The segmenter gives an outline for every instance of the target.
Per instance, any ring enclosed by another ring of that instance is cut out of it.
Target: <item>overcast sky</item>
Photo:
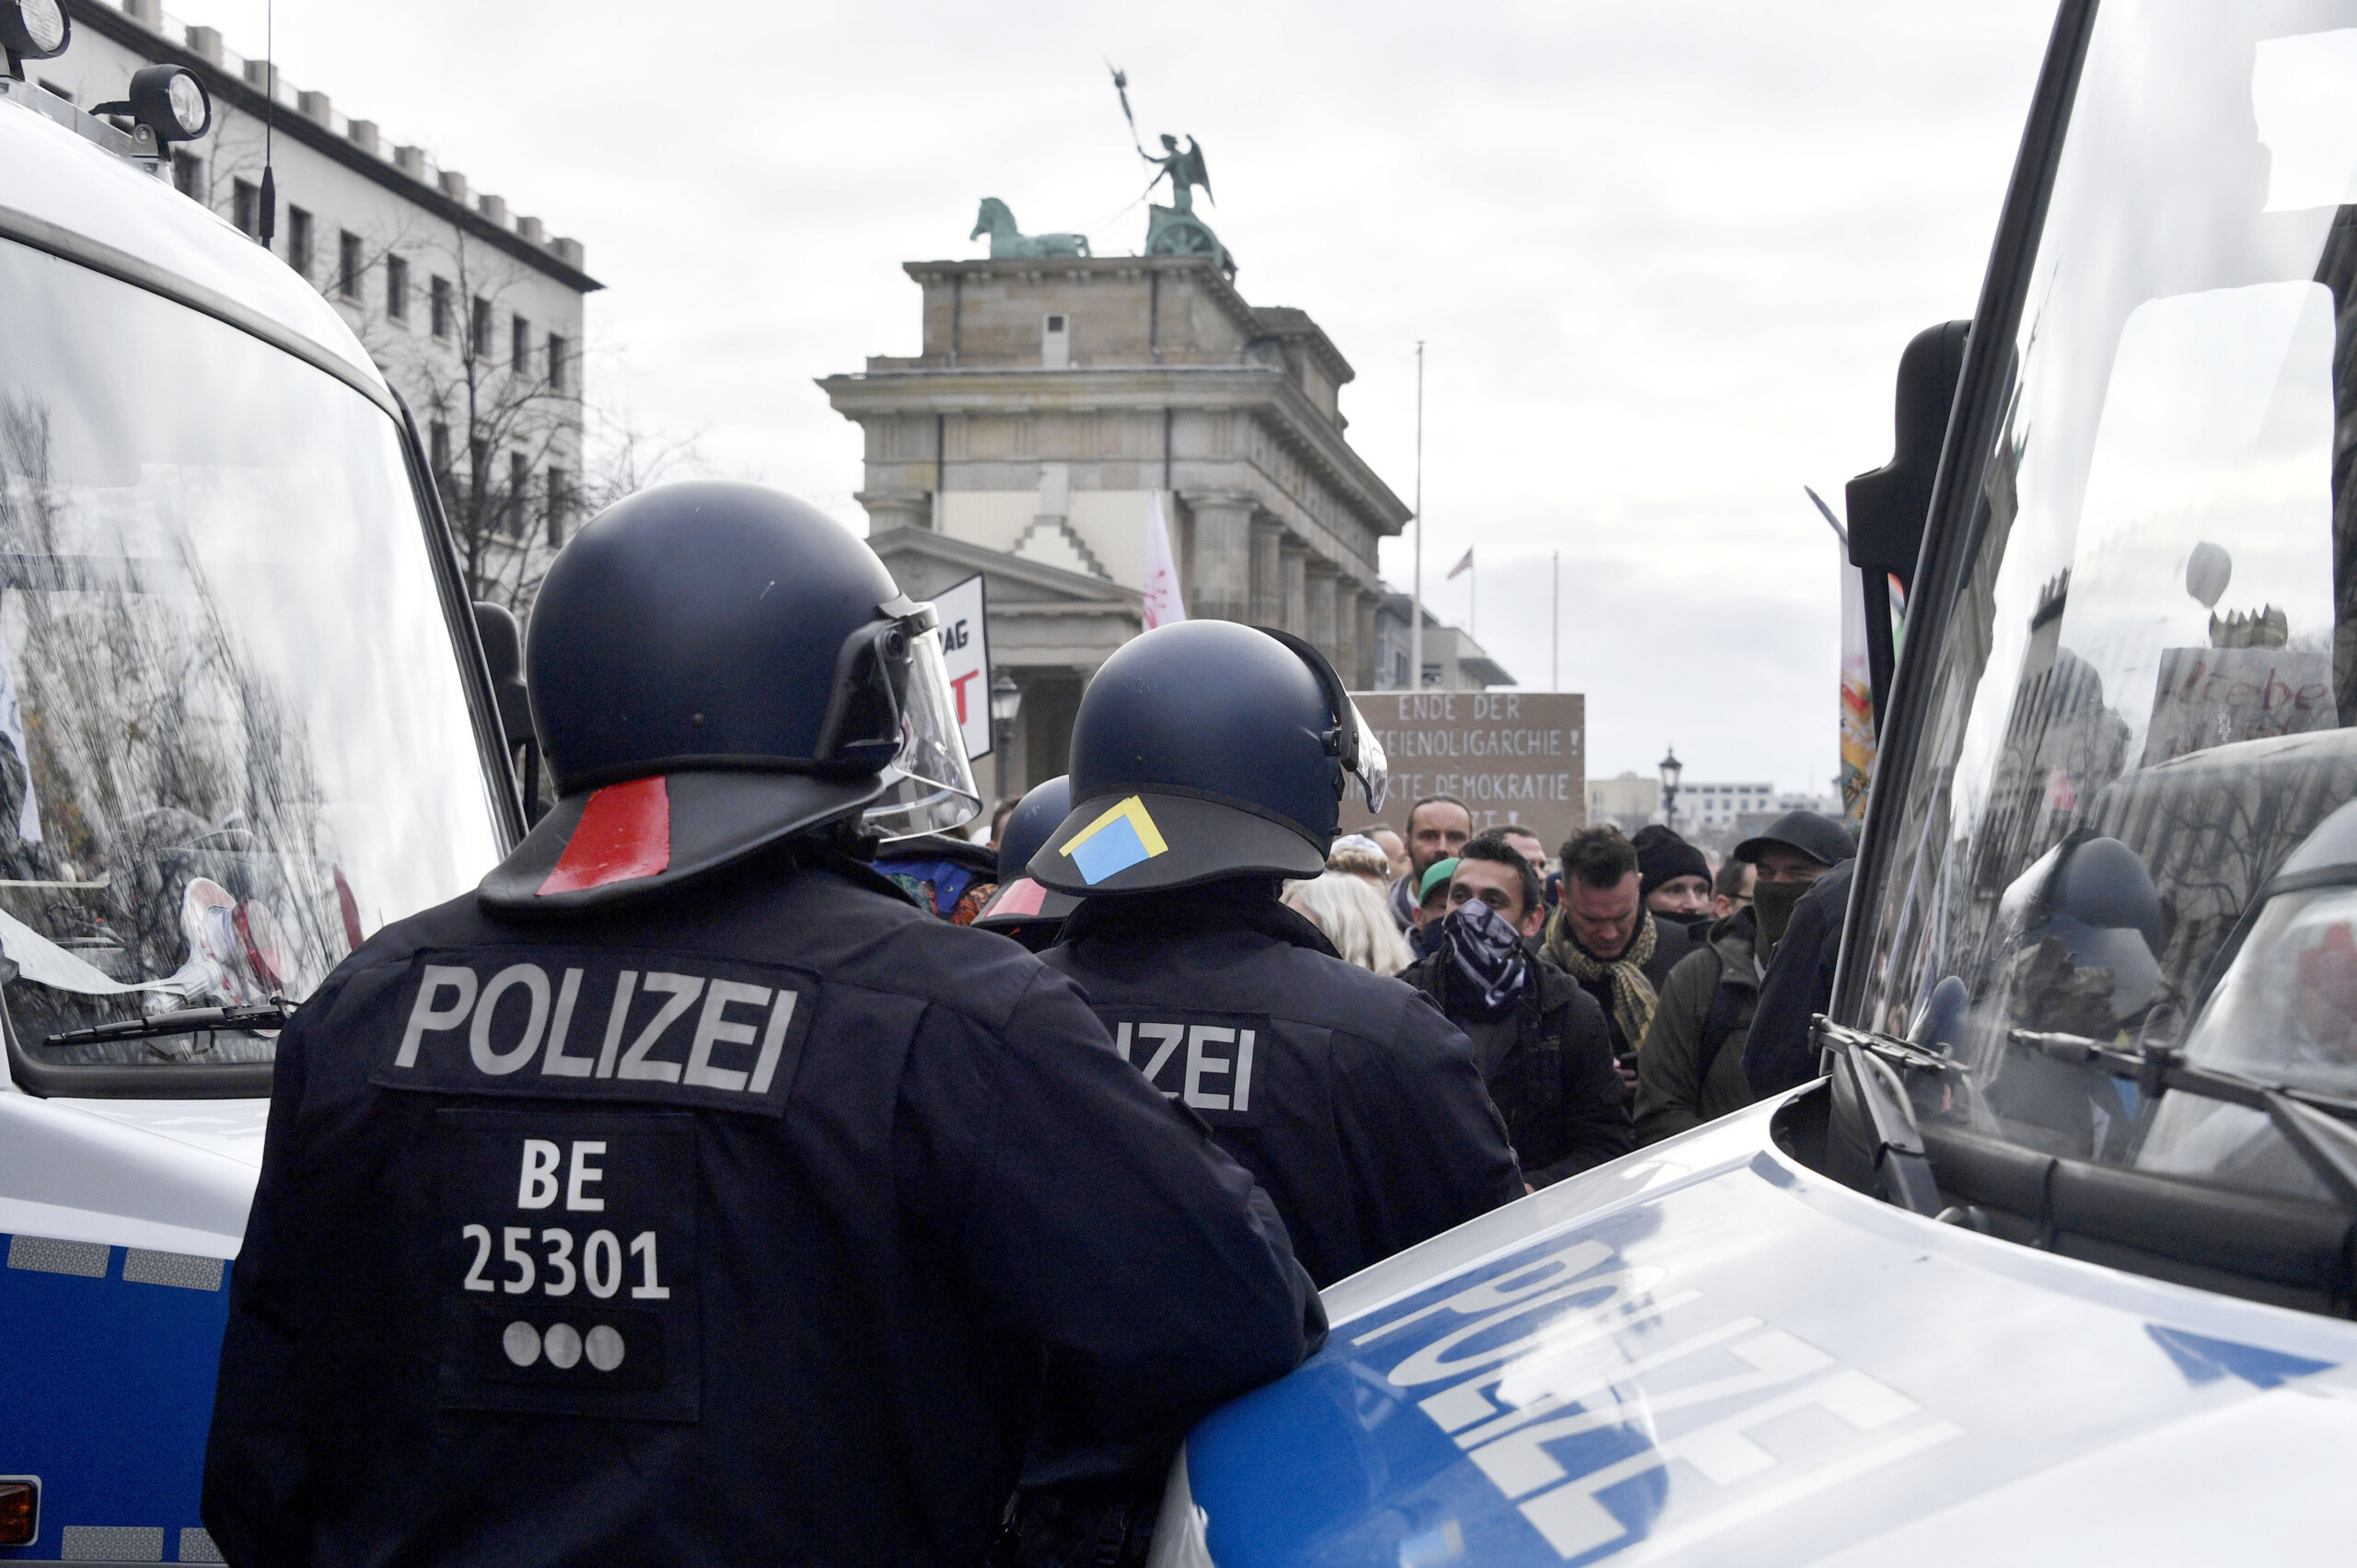
[[[694,438],[706,468],[798,492],[863,531],[858,432],[830,411],[812,379],[918,347],[917,292],[901,261],[987,253],[967,237],[980,196],[1004,198],[1028,231],[1083,229],[1103,255],[1143,245],[1142,176],[1102,62],[1125,66],[1142,130],[1200,137],[1218,199],[1204,210],[1237,259],[1247,299],[1308,309],[1359,373],[1342,395],[1353,443],[1404,499],[1413,492],[1414,342],[1428,343],[1424,469],[1426,602],[1462,624],[1469,580],[1438,578],[1476,546],[1480,640],[1530,690],[1550,687],[1550,557],[1562,555],[1561,688],[1588,693],[1590,776],[1651,767],[1673,741],[1690,777],[1828,788],[1836,755],[1836,546],[1800,487],[1827,494],[1889,456],[1891,383],[1900,348],[1921,326],[1970,314],[2053,8],[2052,0],[1894,5],[1888,0],[1578,0],[1412,6],[1364,0],[874,5],[812,0],[406,0],[401,6],[277,0],[281,71],[587,246],[593,399],[627,407],[641,425]],[[262,54],[264,0],[170,0],[179,19],[218,26],[235,52]],[[1386,576],[1408,585],[1407,538],[1384,547]]]

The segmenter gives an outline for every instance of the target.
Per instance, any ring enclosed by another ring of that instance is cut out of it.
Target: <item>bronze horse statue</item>
[[[1077,233],[1022,234],[1007,203],[996,197],[983,197],[970,238],[990,236],[992,259],[1016,258],[1088,257],[1092,254],[1086,236]]]

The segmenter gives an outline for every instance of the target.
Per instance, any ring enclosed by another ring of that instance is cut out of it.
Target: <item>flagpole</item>
[[[1560,692],[1560,550],[1552,552],[1551,574],[1552,594],[1552,609],[1550,620],[1550,691]]]
[[[1416,347],[1417,372],[1413,562],[1411,615],[1411,667],[1408,687],[1411,691],[1421,691],[1423,663],[1423,611],[1421,600],[1422,549],[1422,458],[1423,426],[1424,342],[1419,339]]]

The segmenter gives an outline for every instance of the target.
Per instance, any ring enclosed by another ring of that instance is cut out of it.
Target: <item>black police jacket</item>
[[[1504,1119],[1527,1181],[1542,1187],[1625,1155],[1634,1147],[1634,1132],[1623,1083],[1615,1066],[1608,1024],[1597,1004],[1570,976],[1546,958],[1527,958],[1527,979],[1516,996],[1490,1019],[1480,1016],[1473,990],[1445,948],[1404,971],[1399,978],[1432,996],[1446,1016],[1467,1035],[1491,1098]]]
[[[1086,901],[1065,922],[1065,943],[1042,957],[1080,983],[1120,1050],[1155,1087],[1200,1116],[1274,1200],[1303,1266],[1321,1287],[1523,1194],[1521,1172],[1462,1036],[1413,988],[1343,962],[1315,926],[1277,901],[1268,883],[1230,884]]]
[[[1288,1371],[1323,1333],[1322,1309],[1251,1178],[1123,1063],[1071,983],[1012,944],[928,917],[861,867],[812,865],[806,854],[725,870],[651,905],[527,924],[492,920],[468,897],[387,928],[340,967],[282,1036],[261,1180],[233,1279],[202,1516],[232,1563],[970,1563],[986,1551],[1032,1431],[1049,1358],[1102,1431],[1166,1445],[1217,1403]]]

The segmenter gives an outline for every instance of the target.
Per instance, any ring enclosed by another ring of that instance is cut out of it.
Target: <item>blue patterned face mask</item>
[[[1479,992],[1480,1011],[1492,1014],[1515,999],[1527,979],[1527,955],[1518,933],[1492,905],[1473,899],[1453,911],[1442,925],[1447,948],[1457,971]]]

